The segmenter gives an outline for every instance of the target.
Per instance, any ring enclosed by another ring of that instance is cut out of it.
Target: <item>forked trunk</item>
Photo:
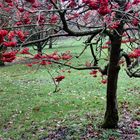
[[[121,19],[122,19],[123,15],[121,12],[117,12],[119,13],[116,13],[116,19],[120,20],[120,23],[116,29],[115,29],[110,37],[111,41],[110,59],[109,64],[108,71],[108,75],[107,92],[107,97],[106,110],[104,120],[104,122],[102,126],[104,128],[114,128],[118,127],[118,122],[119,118],[118,113],[117,94],[117,88],[118,76],[120,68],[119,64],[118,63],[120,58],[120,54],[121,46],[122,35],[124,31],[124,23]],[[119,0],[115,1],[119,4],[120,8],[118,8],[122,11],[125,11],[126,1],[127,0],[120,1],[122,0]]]

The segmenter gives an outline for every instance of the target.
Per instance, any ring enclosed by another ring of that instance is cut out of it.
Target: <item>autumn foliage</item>
[[[35,24],[38,27],[42,29],[46,28],[45,24],[55,25],[60,22],[61,18],[58,11],[49,14],[49,11],[54,11],[56,7],[55,3],[59,3],[61,5],[65,8],[71,8],[71,9],[82,6],[84,3],[86,8],[90,8],[81,14],[80,15],[81,10],[74,11],[74,10],[66,15],[66,20],[70,21],[77,22],[78,28],[82,28],[80,24],[81,21],[80,18],[86,23],[82,23],[85,27],[91,25],[91,19],[92,21],[91,15],[98,15],[97,20],[101,17],[102,21],[95,22],[102,26],[105,25],[108,30],[112,31],[117,29],[120,25],[120,21],[115,18],[116,14],[115,10],[119,8],[118,4],[114,2],[110,3],[110,0],[84,0],[81,2],[77,2],[73,0],[70,0],[66,2],[62,0],[62,1],[57,0],[49,2],[42,2],[38,0],[24,0],[21,6],[18,0],[15,1],[11,0],[5,0],[5,2],[0,4],[1,9],[2,9],[1,13],[4,12],[8,14],[11,18],[9,23],[3,22],[0,29],[0,44],[4,49],[1,50],[2,56],[1,54],[0,60],[5,63],[6,62],[13,62],[16,58],[17,54],[27,55],[31,55],[35,59],[39,60],[38,64],[45,66],[52,64],[49,60],[60,61],[67,61],[72,59],[72,54],[68,51],[61,54],[57,52],[51,53],[53,54],[48,54],[42,55],[38,53],[34,55],[30,53],[29,49],[30,48],[26,47],[20,50],[13,49],[26,40],[31,33],[32,32],[28,32],[26,28],[23,27],[26,25],[31,25]],[[130,19],[130,24],[132,25],[127,24],[124,28],[131,28],[139,26],[139,18],[138,20],[139,14],[137,10],[131,18]],[[135,43],[138,39],[135,37],[131,38],[128,32],[124,32],[122,42],[124,44]],[[140,52],[139,48],[135,48],[127,53],[130,59],[136,59],[140,56]],[[125,11],[128,12],[132,9],[136,7],[140,2],[139,0],[135,0],[132,2],[127,2],[126,4]],[[110,49],[111,41],[106,41],[100,45],[101,50]],[[90,76],[97,77],[97,70],[93,70],[90,72]],[[43,12],[35,14],[38,9],[39,11],[43,5],[45,8]],[[2,29],[7,26],[12,25],[14,30]],[[16,15],[16,20],[12,20],[13,15]],[[30,67],[38,62],[34,63],[28,64]],[[104,85],[106,82],[104,79],[102,82]],[[93,64],[90,64],[89,67],[94,66]],[[53,33],[58,32],[60,31],[58,30]],[[31,10],[27,10],[28,7]],[[44,11],[47,9],[48,11]],[[13,10],[11,9],[16,8]]]

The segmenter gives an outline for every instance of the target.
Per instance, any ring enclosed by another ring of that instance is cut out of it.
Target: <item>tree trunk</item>
[[[108,75],[107,92],[107,99],[106,110],[104,120],[104,122],[102,126],[104,128],[114,128],[118,127],[118,122],[119,118],[118,113],[117,94],[117,86],[118,76],[120,68],[120,66],[118,64],[120,57],[121,41],[121,37],[116,34],[112,36],[111,43],[110,58],[108,70]],[[121,27],[120,29],[122,29]]]
[[[0,60],[0,67],[3,66],[5,66],[4,62]]]
[[[38,54],[42,55],[42,46],[41,45],[43,44],[39,43],[38,42],[37,47]]]
[[[2,54],[3,46],[0,46],[0,62],[0,66],[5,66],[4,62],[1,60],[2,58]]]
[[[52,38],[50,38],[49,41],[49,49],[52,49]]]
[[[118,76],[120,68],[120,67],[118,63],[120,58],[121,44],[122,39],[122,35],[124,31],[124,25],[125,23],[121,20],[123,16],[124,15],[120,12],[116,13],[116,19],[120,19],[120,23],[117,28],[113,31],[111,37],[110,35],[111,44],[110,57],[108,70],[108,74],[107,93],[107,97],[106,110],[104,120],[104,122],[102,126],[104,128],[117,128],[118,126],[118,122],[119,118],[118,113],[117,93],[117,88]],[[120,8],[118,8],[122,11],[125,11],[126,1],[127,0],[120,1],[122,0],[119,0],[115,1],[119,4]]]

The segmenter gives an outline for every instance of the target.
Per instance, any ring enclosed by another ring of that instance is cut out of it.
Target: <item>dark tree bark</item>
[[[52,38],[50,38],[49,41],[49,49],[52,49],[52,45],[53,41],[52,43]]]
[[[42,46],[41,45],[43,44],[39,43],[37,45],[37,50],[38,54],[41,54],[42,56]]]
[[[35,45],[37,46],[37,50],[38,54],[42,55],[42,52],[43,48],[42,47],[43,43],[41,42],[39,42]],[[37,36],[37,38],[39,41],[42,37],[43,39],[43,34],[41,33],[40,32]]]
[[[6,66],[5,65],[3,61],[1,61],[2,56],[2,52],[4,49],[4,48],[1,44],[0,49],[0,67],[2,66]]]
[[[119,59],[119,52],[120,54],[119,50],[120,46],[117,41],[120,41],[118,40],[114,40],[112,43],[112,47],[111,51],[110,60],[108,71],[108,76],[107,93],[107,102],[106,109],[105,118],[104,122],[103,127],[108,128],[116,128],[117,126],[118,120],[119,118],[118,119],[118,114],[117,97],[117,85],[119,69],[118,63]]]
[[[121,20],[123,16],[123,13],[119,12],[117,13],[116,14],[116,18],[121,21],[119,26],[118,26],[116,30],[113,31],[112,36],[110,36],[111,43],[110,58],[107,75],[108,75],[107,92],[107,99],[106,110],[104,120],[104,122],[102,126],[104,128],[117,128],[118,126],[118,122],[119,118],[118,113],[117,93],[117,88],[118,76],[120,68],[119,64],[118,63],[120,59],[121,46],[122,36],[122,35],[124,31],[124,22]],[[120,11],[125,11],[125,6],[126,0],[116,0],[120,7]]]
[[[120,68],[120,66],[118,64],[120,57],[121,47],[121,43],[123,31],[123,23],[121,23],[117,30],[117,32],[114,31],[113,36],[111,38],[111,43],[110,58],[107,75],[108,75],[107,93],[107,102],[105,116],[104,121],[104,125],[103,123],[102,127],[107,128],[114,128],[118,127],[118,119],[119,121],[118,112],[117,95],[117,86],[118,76]]]
[[[6,66],[5,65],[3,61],[0,61],[0,67],[2,66]]]

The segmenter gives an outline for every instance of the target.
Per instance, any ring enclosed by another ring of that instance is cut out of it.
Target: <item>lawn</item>
[[[120,72],[118,87],[118,96],[120,120],[119,124],[120,128],[115,130],[104,130],[99,127],[104,118],[106,95],[106,85],[101,84],[101,77],[99,73],[97,78],[90,76],[89,70],[83,71],[78,71],[63,67],[59,67],[55,65],[47,67],[41,66],[38,70],[38,66],[28,67],[24,64],[14,64],[13,65],[9,65],[0,68],[0,139],[5,140],[82,140],[89,140],[93,139],[102,140],[119,140],[124,139],[128,140],[135,139],[140,139],[140,91],[140,84],[139,79],[130,78],[126,75],[123,66]],[[83,47],[81,42],[74,43],[70,39],[64,43],[58,43],[57,46],[50,50],[46,49],[43,51],[48,53],[56,51],[62,51],[71,50],[72,55],[77,55],[81,52]],[[58,92],[54,92],[54,84],[48,72],[48,69],[54,77],[58,75],[65,75],[66,78],[59,85],[60,90]],[[85,64],[86,61],[91,60],[90,50],[87,49],[84,54],[77,61],[76,57],[72,60],[72,64],[77,65]]]

